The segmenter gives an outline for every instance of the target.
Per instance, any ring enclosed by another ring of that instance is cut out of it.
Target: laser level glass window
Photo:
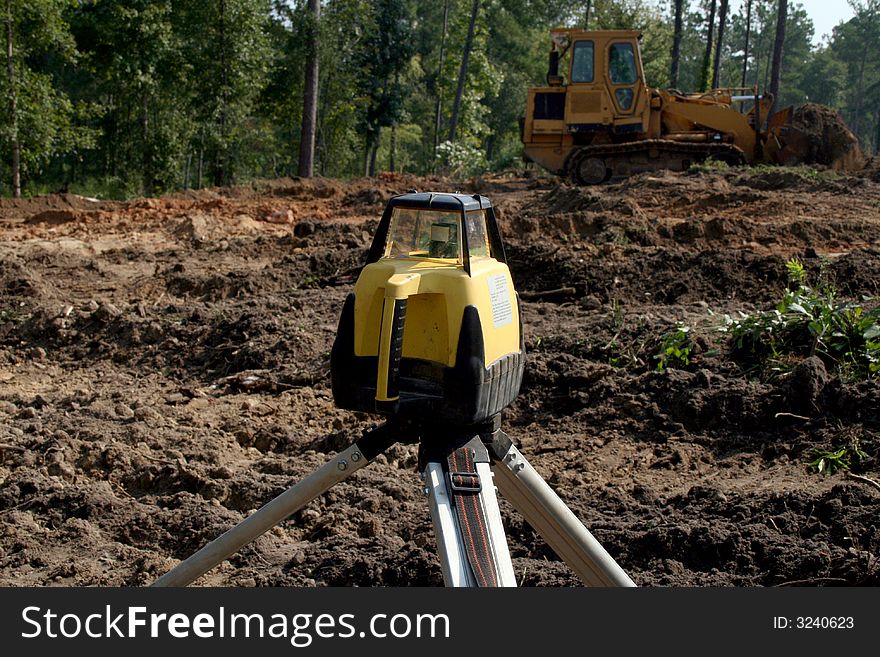
[[[593,82],[594,78],[594,45],[592,41],[576,41],[574,48],[574,52],[572,56],[572,66],[571,81],[577,83],[586,83]]]
[[[609,71],[612,84],[635,84],[637,77],[637,72],[634,51],[631,43],[615,43],[610,46],[609,55]]]
[[[486,224],[485,210],[471,210],[466,213],[466,224],[468,248],[470,257],[478,257],[483,256],[487,257],[490,255]]]
[[[459,231],[458,213],[400,208],[395,208],[392,214],[389,238],[386,248],[385,257],[425,257],[461,261],[458,231]]]

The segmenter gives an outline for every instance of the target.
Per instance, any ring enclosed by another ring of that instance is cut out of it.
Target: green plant
[[[854,462],[859,463],[868,459],[868,456],[856,443],[849,446],[827,451],[814,448],[813,453],[816,458],[809,463],[808,467],[813,470],[821,474],[832,474],[839,470],[849,470],[851,466]]]
[[[0,324],[4,324],[8,323],[16,325],[21,324],[27,320],[30,315],[28,313],[22,312],[14,308],[0,308]]]
[[[320,287],[320,277],[316,274],[310,274],[305,277],[301,280],[297,286],[297,289],[304,289],[315,288]]]
[[[786,264],[789,281],[794,289],[787,290],[780,302],[771,310],[750,314],[740,313],[740,317],[735,319],[726,314],[721,330],[731,336],[733,356],[742,363],[765,364],[769,361],[777,362],[792,356],[819,355],[855,378],[871,377],[880,373],[880,309],[867,310],[863,305],[839,300],[833,287],[820,279],[817,285],[811,286],[802,262],[793,257]]]
[[[682,367],[690,364],[690,356],[694,345],[690,336],[690,327],[678,322],[676,330],[665,334],[661,339],[660,351],[654,356],[657,361],[656,371],[662,371],[671,366],[677,366]]]

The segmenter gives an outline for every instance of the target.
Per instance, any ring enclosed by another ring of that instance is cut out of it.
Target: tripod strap
[[[466,554],[477,583],[481,587],[499,587],[499,576],[493,550],[491,546],[488,525],[480,497],[482,489],[480,477],[476,467],[474,449],[466,445],[451,452],[448,458],[448,464],[451,495],[456,510]]]

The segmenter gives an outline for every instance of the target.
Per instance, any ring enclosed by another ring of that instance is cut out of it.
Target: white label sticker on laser
[[[513,319],[513,309],[506,276],[502,274],[487,279],[493,318],[493,325],[496,329],[511,323]]]

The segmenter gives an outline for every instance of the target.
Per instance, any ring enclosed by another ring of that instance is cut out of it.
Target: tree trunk
[[[710,7],[710,12],[707,23],[707,28],[706,47],[703,59],[699,84],[704,91],[708,90],[710,79],[709,75],[712,58],[714,31],[714,24],[716,9],[716,0],[712,0]]]
[[[761,69],[762,63],[760,59],[764,48],[764,29],[759,29],[755,35],[755,42],[753,50],[755,59],[753,80],[756,87],[760,87],[761,79]],[[761,89],[766,91],[766,84]],[[769,55],[767,58],[769,62]],[[760,22],[758,26],[760,27]]]
[[[396,172],[396,164],[397,132],[397,125],[393,124],[391,128],[389,154],[389,172]]]
[[[373,141],[373,128],[368,127],[365,135],[364,168],[364,176],[370,176],[370,166]]]
[[[752,0],[747,0],[746,11],[746,27],[744,49],[743,69],[742,70],[741,86],[745,88],[747,81],[748,62],[751,27],[751,18]]]
[[[448,140],[454,143],[456,136],[457,125],[461,102],[467,75],[467,68],[470,52],[472,48],[475,29],[475,24],[479,9],[479,0],[473,0],[472,8],[467,36],[465,42],[459,74],[457,88],[452,111]]]
[[[220,142],[216,150],[214,164],[214,186],[225,186],[229,183],[228,165],[227,118],[229,92],[228,85],[228,75],[229,63],[225,16],[226,2],[221,0],[220,5],[220,39],[219,50],[221,77],[220,84],[220,103],[219,128]]]
[[[718,88],[720,83],[720,78],[719,71],[721,60],[721,54],[728,7],[728,0],[720,0],[718,29],[715,50],[713,69],[712,88]]]
[[[779,0],[775,41],[774,42],[772,66],[770,84],[770,91],[774,100],[774,104],[769,111],[767,119],[768,123],[772,117],[774,109],[779,101],[779,92],[782,68],[783,49],[785,37],[785,31],[787,16],[787,10],[788,0]]]
[[[587,0],[586,3],[585,14],[584,29],[587,30],[589,29],[590,17],[591,10],[592,8],[592,4],[591,0]]]
[[[303,109],[298,174],[303,177],[312,177],[314,173],[314,156],[319,86],[319,40],[320,0],[308,0],[308,9],[311,15],[309,40],[305,72],[305,79],[303,95]]]
[[[204,147],[200,145],[199,154],[198,167],[197,174],[196,189],[201,189],[203,180],[204,168]]]
[[[318,175],[324,176],[326,172],[327,163],[325,155],[328,147],[325,126],[325,118],[328,112],[327,110],[329,103],[328,94],[321,95],[319,92],[318,99],[320,106],[316,113],[316,125],[315,144],[312,156],[313,160],[313,176],[318,170]]]
[[[192,151],[188,150],[187,153],[185,162],[183,182],[183,189],[185,190],[189,189],[190,172],[192,160]]]
[[[449,0],[445,0],[444,4],[443,25],[443,29],[441,39],[435,91],[436,95],[434,133],[433,143],[434,147],[434,151],[432,155],[432,170],[436,170],[433,163],[436,157],[436,152],[439,145],[439,136],[441,128],[442,106],[442,73],[445,60],[445,52],[448,30]]]
[[[142,151],[142,192],[144,196],[152,196],[154,192],[154,187],[152,157],[150,139],[149,104],[149,96],[145,90],[141,97],[141,116],[140,121],[141,125]]]
[[[364,167],[364,175],[370,177],[375,175],[376,167],[376,160],[380,136],[381,128],[377,129],[371,127],[367,129],[365,140]]]
[[[11,183],[13,197],[20,198],[21,194],[21,145],[19,140],[18,123],[18,111],[17,84],[15,76],[13,39],[13,21],[11,0],[7,0],[6,4],[7,14],[6,18],[7,64],[7,72],[9,80],[9,104],[11,124],[10,128],[10,138],[12,146],[12,158]]]
[[[684,0],[674,0],[674,27],[671,57],[670,84],[671,88],[677,88],[679,83],[680,65],[680,54],[682,35],[683,9]]]

